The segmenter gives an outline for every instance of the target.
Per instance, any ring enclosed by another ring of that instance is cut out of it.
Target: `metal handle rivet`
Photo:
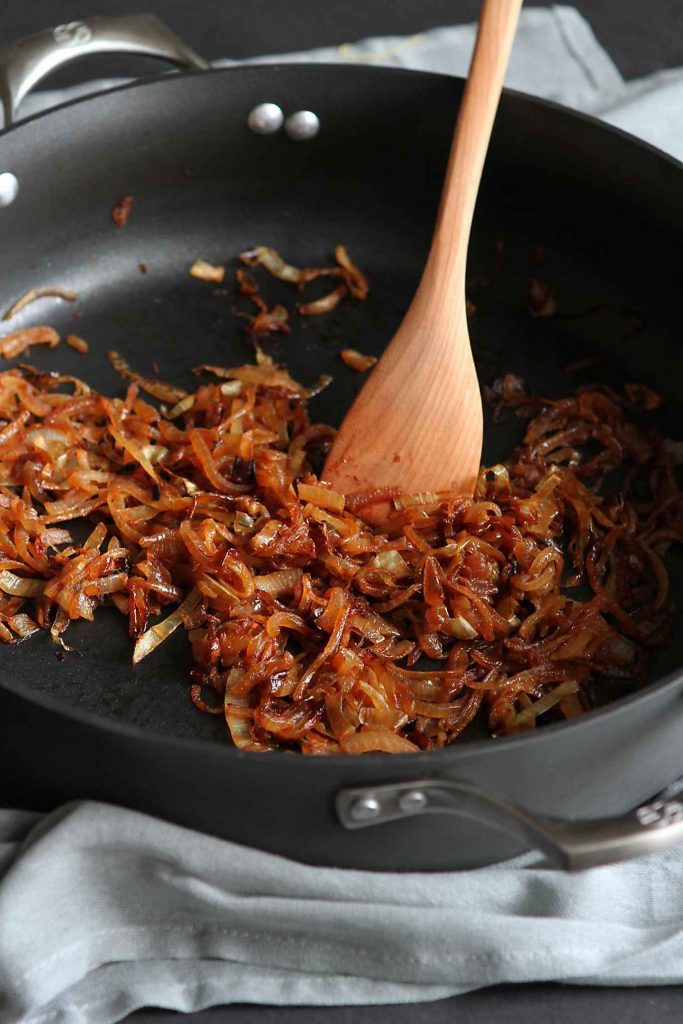
[[[83,45],[91,41],[93,35],[92,31],[88,25],[81,21],[74,21],[55,27],[53,31],[53,37],[56,43],[60,45],[73,46]]]
[[[284,120],[284,114],[281,108],[277,104],[270,102],[264,102],[253,108],[249,114],[247,120],[247,124],[250,130],[255,133],[261,135],[267,135],[275,133],[282,127]]]
[[[411,790],[402,793],[398,799],[398,806],[401,811],[405,813],[414,813],[423,809],[427,806],[427,796],[422,790]]]
[[[284,131],[292,139],[296,141],[305,141],[313,138],[318,134],[320,127],[320,123],[319,119],[315,113],[309,110],[301,110],[290,115],[285,122]]]
[[[364,796],[354,800],[349,809],[349,815],[352,820],[358,822],[371,820],[379,815],[381,809],[379,801],[374,796]]]
[[[19,182],[16,176],[10,172],[0,173],[0,207],[8,207],[15,199],[19,190]]]

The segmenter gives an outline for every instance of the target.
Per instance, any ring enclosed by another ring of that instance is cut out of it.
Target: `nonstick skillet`
[[[337,359],[344,342],[378,354],[401,320],[425,260],[462,81],[437,75],[358,66],[274,65],[210,70],[155,19],[147,16],[77,22],[32,38],[0,54],[0,92],[8,125],[19,100],[47,71],[85,54],[114,50],[152,54],[195,71],[147,80],[75,102],[6,128],[0,137],[0,307],[5,308],[34,285],[55,284],[78,291],[77,305],[45,300],[21,313],[16,326],[46,322],[89,339],[87,358],[65,347],[30,354],[35,365],[81,376],[110,394],[123,386],[105,358],[115,346],[142,373],[158,362],[165,379],[189,386],[193,364],[248,362],[252,350],[231,310],[235,296],[191,279],[186,270],[197,256],[220,263],[252,244],[273,245],[295,262],[316,265],[342,241],[372,281],[372,296],[362,308],[342,307],[269,349],[306,383],[329,371],[335,383],[312,402],[312,417],[339,423],[359,382]],[[224,725],[194,709],[188,698],[189,644],[176,635],[133,672],[125,622],[103,608],[94,624],[75,624],[68,634],[83,656],[60,663],[46,635],[0,651],[0,768],[13,799],[44,809],[73,798],[94,798],[138,808],[187,826],[313,863],[376,869],[415,870],[461,868],[497,861],[529,846],[540,846],[566,866],[579,867],[646,852],[683,837],[683,809],[672,790],[633,814],[632,810],[683,772],[683,561],[674,555],[669,564],[679,613],[672,643],[656,662],[648,686],[633,692],[604,687],[596,697],[603,705],[581,719],[507,739],[466,738],[443,751],[417,755],[308,758],[290,753],[247,754],[230,747]],[[510,92],[503,97],[478,205],[469,257],[469,293],[477,307],[470,327],[481,381],[487,382],[504,370],[522,373],[532,393],[567,394],[586,379],[645,382],[663,395],[668,436],[682,438],[679,239],[683,234],[683,167],[632,138],[561,108]],[[251,132],[247,115],[267,100],[289,113],[309,108],[320,118],[320,132],[305,141]],[[553,283],[560,295],[560,316],[530,319],[525,293],[533,275]],[[487,426],[485,462],[503,457],[520,437],[515,418]],[[129,224],[119,231],[109,217],[114,202],[127,193],[135,197]],[[565,367],[586,356],[598,359],[581,377]]]

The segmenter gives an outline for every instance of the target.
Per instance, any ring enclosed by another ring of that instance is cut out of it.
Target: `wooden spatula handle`
[[[483,425],[481,397],[470,345],[465,296],[465,275],[469,235],[479,183],[514,36],[522,0],[483,0],[475,51],[456,126],[433,243],[418,289],[398,330],[340,428],[325,465],[323,477],[344,494],[390,488],[411,492],[450,490],[462,495],[472,495],[480,465]],[[362,515],[380,521],[385,514],[381,504],[366,506]]]
[[[427,271],[437,271],[439,275],[445,274],[453,288],[462,288],[467,255],[463,240],[469,237],[479,184],[523,0],[483,0],[475,49],[461,104],[446,174],[441,203]]]

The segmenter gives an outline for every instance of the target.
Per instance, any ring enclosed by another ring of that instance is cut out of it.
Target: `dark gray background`
[[[274,53],[357,40],[367,35],[412,33],[430,27],[475,19],[480,0],[240,0],[78,0],[2,0],[0,18],[0,46],[21,36],[56,23],[97,14],[120,14],[147,11],[158,14],[195,49],[209,59],[221,56],[240,57],[262,53]],[[635,77],[656,69],[683,64],[683,5],[680,0],[573,0],[575,6],[589,19],[599,40],[609,51],[626,77]],[[527,6],[539,6],[538,0],[527,0]]]
[[[479,6],[478,0],[251,0],[229,3],[224,0],[2,0],[0,18],[0,48],[21,36],[55,24],[96,14],[155,12],[200,53],[210,59],[221,56],[242,57],[265,52],[275,53],[343,42],[351,42],[368,35],[413,33],[430,27],[474,19]],[[337,1008],[333,1009],[236,1007],[218,1008],[183,1017],[162,1011],[145,1011],[130,1017],[130,1024],[259,1024],[443,1024],[456,1020],[461,1024],[490,1024],[495,1021],[517,1024],[531,1020],[548,1020],[560,1024],[594,1021],[604,1024],[662,1024],[679,1019],[683,1008],[683,988],[595,989],[542,985],[506,986],[446,1001],[402,1007]],[[683,3],[679,0],[573,0],[627,79],[666,67],[683,65]],[[59,76],[58,81],[64,84],[87,77],[148,69],[138,62],[112,60],[85,63]]]

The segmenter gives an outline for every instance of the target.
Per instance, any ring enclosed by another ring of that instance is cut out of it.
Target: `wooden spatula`
[[[419,287],[401,325],[344,420],[326,462],[323,477],[345,495],[397,488],[404,492],[452,490],[471,496],[480,465],[482,442],[482,410],[480,392],[470,346],[465,299],[466,257],[472,218],[481,175],[523,0],[483,0],[475,49],[455,129],[432,246]],[[382,519],[387,506],[379,502],[365,506],[361,514],[367,519]]]

